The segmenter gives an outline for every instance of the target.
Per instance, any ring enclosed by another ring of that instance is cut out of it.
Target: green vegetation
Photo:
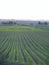
[[[8,31],[17,32],[26,32],[29,31],[27,32],[36,31],[43,31],[41,29],[30,26],[0,26],[0,31],[6,31],[10,32]]]
[[[39,26],[36,28],[38,28],[45,32],[49,32],[49,26]]]
[[[22,64],[27,65],[49,65],[49,32],[46,32],[42,31],[42,29],[32,27],[28,26],[0,26],[0,64],[2,61],[3,64],[7,62],[10,63],[16,63],[18,65],[19,64],[21,64],[24,65]]]

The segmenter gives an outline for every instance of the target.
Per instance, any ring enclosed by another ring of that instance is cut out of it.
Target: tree
[[[11,21],[9,21],[9,24],[13,24],[13,22]]]
[[[43,24],[47,25],[49,23],[46,22]]]
[[[40,20],[38,23],[39,24],[41,24]]]

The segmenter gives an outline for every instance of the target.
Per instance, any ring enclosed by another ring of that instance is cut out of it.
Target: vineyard
[[[9,28],[5,30],[5,28],[4,27],[0,27],[0,65],[2,64],[3,65],[9,65],[7,64],[12,65],[13,62],[13,65],[49,65],[49,32],[39,31],[39,29],[35,30],[37,29],[33,29],[29,27],[27,29],[25,28],[24,27],[22,31],[22,27],[21,28],[20,26],[18,31],[15,30],[18,29],[14,27],[14,29],[9,27]],[[29,31],[25,31],[25,29],[27,30]],[[19,31],[20,29],[21,31]],[[24,29],[24,33],[23,31]]]

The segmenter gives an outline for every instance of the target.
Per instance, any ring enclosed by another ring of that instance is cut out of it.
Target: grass
[[[34,31],[32,32],[37,31],[43,31],[41,29],[29,26],[0,26],[0,31],[4,31],[11,32],[9,31],[14,32],[29,32],[30,30],[30,32]]]

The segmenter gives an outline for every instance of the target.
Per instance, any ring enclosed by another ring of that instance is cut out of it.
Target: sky
[[[11,19],[24,20],[49,20],[49,0],[0,0],[0,19]]]

